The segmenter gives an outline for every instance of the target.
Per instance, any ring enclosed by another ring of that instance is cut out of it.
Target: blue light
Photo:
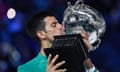
[[[50,4],[49,0],[34,0],[34,5],[39,9],[42,11],[47,9],[49,6],[49,2]]]
[[[4,20],[5,21],[7,25],[7,29],[9,33],[13,33],[20,32],[21,31],[23,27],[23,23],[24,17],[22,13],[18,12],[16,13],[16,17],[12,19],[8,19],[6,16]]]

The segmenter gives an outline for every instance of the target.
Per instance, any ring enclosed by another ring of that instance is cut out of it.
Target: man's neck
[[[41,48],[40,53],[43,55],[45,55],[44,49],[46,48],[50,48],[52,45],[52,43],[47,41],[43,41],[42,43],[41,41]]]

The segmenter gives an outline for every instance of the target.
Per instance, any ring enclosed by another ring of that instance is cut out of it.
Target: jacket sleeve
[[[86,72],[99,72],[99,71],[93,64],[93,67],[89,69],[88,69],[85,67]]]
[[[19,66],[17,70],[17,72],[28,72],[26,68],[25,70],[25,67],[21,66]]]

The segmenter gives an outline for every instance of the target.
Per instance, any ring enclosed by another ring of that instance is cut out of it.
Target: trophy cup
[[[67,62],[62,66],[61,65],[60,69],[65,68],[67,68],[67,72],[85,72],[84,65],[83,67],[84,62],[89,56],[87,49],[82,39],[80,34],[82,29],[83,30],[88,34],[88,39],[90,43],[92,46],[91,50],[95,50],[99,45],[101,41],[100,38],[104,33],[105,31],[105,22],[102,16],[93,8],[89,6],[84,4],[82,0],[77,0],[75,4],[73,5],[72,6],[70,2],[68,2],[68,6],[65,11],[63,17],[63,23],[65,26],[66,35],[56,36],[55,35],[54,40],[51,48],[47,48],[46,47],[45,52],[47,56],[51,53],[53,57],[57,54],[59,55],[59,58],[56,63],[61,61],[64,60]]]
[[[84,4],[83,1],[84,0],[77,0],[75,4],[73,5],[72,6],[70,2],[68,2],[68,6],[64,13],[63,22],[63,24],[65,24],[66,33],[67,35],[72,34],[80,34],[82,29],[83,30],[86,32],[87,32],[88,36],[89,42],[92,46],[91,50],[95,50],[100,45],[101,41],[100,37],[102,37],[105,32],[105,27],[106,29],[105,22],[105,21],[103,17],[98,11],[93,8],[89,6]]]

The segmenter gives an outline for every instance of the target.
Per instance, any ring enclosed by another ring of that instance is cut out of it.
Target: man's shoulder
[[[38,56],[35,57],[23,64],[18,67],[18,72],[24,72],[28,70],[29,68],[29,70],[34,66],[36,66],[35,63],[37,59],[36,57]]]
[[[30,60],[19,66],[25,67],[23,66],[33,66],[33,63],[34,65],[37,60],[37,58],[35,57]]]
[[[47,60],[44,56],[38,55],[32,59],[24,64],[20,65],[18,68],[18,72],[25,72],[27,70],[31,70],[32,68],[32,70],[40,67],[39,66],[43,67],[42,66],[42,65],[47,63]],[[23,71],[20,70],[25,70]]]

